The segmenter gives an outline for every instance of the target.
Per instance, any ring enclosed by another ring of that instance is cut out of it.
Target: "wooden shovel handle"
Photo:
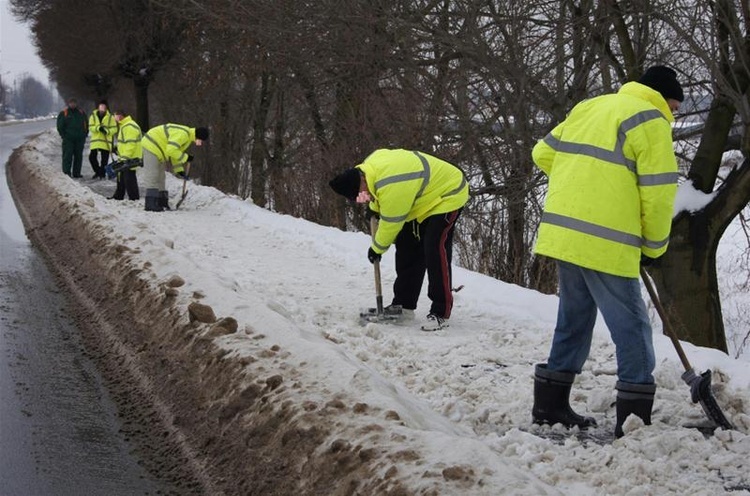
[[[187,162],[184,171],[182,194],[184,198],[187,184],[187,179],[189,175],[190,170],[191,162]]]
[[[686,356],[682,347],[662,305],[649,276],[645,269],[642,266],[640,269],[641,277],[653,303],[662,321],[665,333],[671,340],[684,367],[686,371],[693,370]]]
[[[373,264],[374,268],[375,280],[377,314],[383,314],[383,302],[381,278],[380,261],[375,261]],[[373,215],[370,219],[370,224],[371,236],[374,241],[378,226],[377,218]]]

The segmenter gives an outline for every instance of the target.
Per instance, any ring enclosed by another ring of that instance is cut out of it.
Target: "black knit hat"
[[[665,100],[672,99],[682,102],[684,98],[683,90],[680,84],[677,80],[677,73],[672,69],[665,66],[651,66],[638,81],[638,82],[647,86],[657,91],[663,96]]]
[[[100,99],[97,104],[98,105],[102,105],[102,104],[108,107],[108,101],[105,99]]]
[[[208,128],[202,127],[198,127],[197,129],[196,127],[195,135],[196,139],[200,139],[200,140],[204,141],[209,139],[209,132]]]
[[[360,188],[361,177],[359,169],[355,168],[350,168],[333,178],[329,183],[330,187],[337,193],[352,201],[356,201]]]

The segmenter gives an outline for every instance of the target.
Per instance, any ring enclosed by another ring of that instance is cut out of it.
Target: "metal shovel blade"
[[[719,427],[726,429],[733,429],[732,425],[726,418],[720,408],[713,394],[711,387],[711,371],[707,370],[699,376],[692,367],[679,341],[670,321],[647,272],[641,267],[641,276],[645,286],[663,323],[665,333],[671,340],[685,370],[681,377],[690,386],[691,392],[691,398],[694,403],[700,402],[706,416]]]
[[[733,426],[724,415],[715,398],[711,386],[711,370],[707,370],[698,376],[693,369],[689,369],[682,374],[683,381],[690,386],[692,403],[700,403],[707,417],[718,426],[724,429],[733,429]]]
[[[403,314],[395,314],[380,312],[379,313],[377,308],[368,308],[360,311],[360,325],[365,325],[369,323],[380,323],[393,324],[398,323],[403,319]]]

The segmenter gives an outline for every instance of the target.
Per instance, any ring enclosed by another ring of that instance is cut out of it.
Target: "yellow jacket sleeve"
[[[543,139],[538,141],[532,150],[532,159],[537,167],[538,167],[548,176],[550,175],[554,161],[556,152],[549,143],[550,141],[559,139],[562,134],[564,123],[560,123]]]
[[[665,120],[660,119],[643,124],[628,137],[627,145],[639,151],[636,162],[641,209],[641,229],[643,240],[642,253],[651,258],[656,258],[664,254],[667,250],[673,214],[673,207],[677,189],[678,167],[673,150],[671,125]]]

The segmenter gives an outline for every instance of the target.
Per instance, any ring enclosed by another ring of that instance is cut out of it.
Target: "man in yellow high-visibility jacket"
[[[330,183],[333,190],[350,200],[369,204],[370,209],[380,216],[379,226],[368,252],[368,260],[375,264],[393,243],[396,247],[396,279],[393,286],[394,298],[386,312],[399,309],[411,316],[415,310],[426,272],[428,276],[428,295],[432,304],[423,330],[437,330],[444,327],[453,307],[451,263],[453,236],[455,223],[469,197],[469,187],[463,172],[452,164],[422,152],[399,149],[379,149],[367,157],[364,162],[336,176]]]
[[[108,104],[106,100],[100,100],[96,109],[93,110],[89,117],[88,129],[90,134],[90,150],[89,159],[94,175],[92,179],[105,179],[105,166],[107,165],[112,146],[113,139],[117,131],[117,124],[114,119],[108,108]],[[100,160],[96,157],[100,154]]]
[[[193,157],[186,152],[190,145],[202,146],[209,138],[209,130],[204,127],[195,128],[178,124],[168,123],[151,128],[144,136],[142,140],[144,169],[143,174],[143,185],[146,191],[145,210],[159,212],[170,209],[168,202],[168,192],[166,188],[166,169],[178,175],[184,174],[185,164],[192,162]]]
[[[126,111],[120,109],[115,111],[114,117],[119,126],[118,131],[115,137],[117,154],[120,160],[129,160],[134,161],[143,157],[142,140],[143,136],[140,127]],[[117,172],[117,178],[116,189],[111,199],[119,200],[123,200],[126,192],[130,200],[138,200],[140,197],[137,176],[137,172],[138,164],[121,171]]]
[[[597,311],[601,311],[616,347],[617,366],[616,437],[623,436],[622,423],[632,413],[649,425],[656,387],[652,373],[655,365],[651,326],[640,289],[639,266],[659,257],[667,250],[678,177],[677,164],[673,149],[671,123],[684,95],[674,70],[664,66],[653,66],[638,81],[626,83],[618,92],[586,100],[575,106],[566,119],[533,147],[533,160],[549,177],[549,186],[535,252],[558,260],[560,306],[548,363],[536,365],[532,417],[535,423],[585,427],[596,425],[595,419],[576,414],[569,405],[569,395],[575,375],[580,373],[589,353]]]

